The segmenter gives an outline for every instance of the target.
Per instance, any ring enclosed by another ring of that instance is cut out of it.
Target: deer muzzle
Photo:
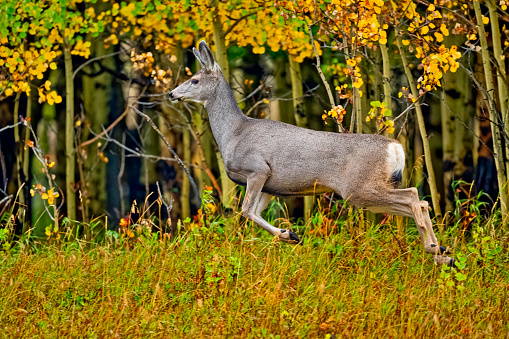
[[[167,95],[169,95],[169,100],[171,101],[175,101],[175,100],[179,101],[183,99],[181,97],[177,97],[172,93],[174,92],[171,92]]]

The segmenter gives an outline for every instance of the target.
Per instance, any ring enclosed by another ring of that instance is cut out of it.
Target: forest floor
[[[346,226],[338,233],[322,237],[303,229],[299,230],[303,240],[302,247],[280,243],[241,218],[233,218],[211,223],[210,228],[196,227],[182,232],[172,240],[161,241],[157,234],[145,233],[87,245],[82,242],[58,242],[25,248],[20,244],[0,253],[0,337],[35,338],[75,337],[86,338],[204,338],[208,337],[307,338],[380,337],[384,338],[461,337],[506,338],[509,334],[509,259],[506,233],[489,223],[474,227],[468,236],[460,236],[455,229],[437,234],[443,245],[452,245],[458,268],[435,265],[431,256],[424,253],[414,226],[400,232],[401,249],[387,226],[374,225],[351,233]]]

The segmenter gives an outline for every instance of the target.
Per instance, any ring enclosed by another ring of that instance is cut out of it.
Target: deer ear
[[[193,53],[203,69],[204,68],[207,66],[205,66],[204,61],[203,61],[199,51],[195,48],[193,46]]]
[[[214,59],[211,51],[205,41],[202,40],[199,44],[199,52],[203,62],[202,66],[209,71],[215,71],[218,67],[218,66]]]

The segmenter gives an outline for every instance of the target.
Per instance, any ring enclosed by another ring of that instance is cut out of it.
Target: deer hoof
[[[451,258],[451,259],[448,265],[450,267],[455,267],[455,259]]]
[[[449,250],[448,251],[446,247],[442,246],[440,246],[440,253],[443,254],[450,254],[451,252]],[[454,261],[454,259],[451,260]]]
[[[279,237],[280,240],[286,243],[295,244],[299,244],[300,242],[300,238],[293,232],[289,230],[281,230]]]

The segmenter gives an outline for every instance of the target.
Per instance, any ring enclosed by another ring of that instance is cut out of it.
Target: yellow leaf
[[[216,208],[216,206],[215,205],[211,203],[207,203],[206,205],[210,211],[211,213],[215,213],[214,212]]]
[[[49,66],[50,68],[50,69],[54,70],[57,69],[57,66],[55,62],[51,62]]]
[[[428,33],[429,31],[429,27],[427,26],[425,26],[420,29],[420,33],[423,34],[423,35]]]
[[[434,33],[434,34],[436,38],[437,42],[442,42],[444,38],[442,34],[437,32]]]
[[[7,96],[7,97],[13,94],[13,92],[12,88],[7,88],[4,92],[5,96]]]
[[[435,8],[434,4],[430,4],[429,8],[428,6],[428,11],[432,12],[433,10],[434,12]]]
[[[43,200],[49,199],[47,198],[49,197],[47,193],[43,193],[41,197]]]
[[[265,47],[261,46],[257,46],[259,47],[254,47],[253,49],[253,53],[257,54],[261,54],[265,53]]]
[[[409,40],[402,40],[402,44],[406,46],[409,45],[410,41],[409,43]]]
[[[484,16],[482,16],[482,20],[484,25],[487,25],[489,22],[489,18]]]
[[[440,28],[440,30],[444,36],[448,36],[449,34],[449,32],[445,25],[446,24],[442,24]]]
[[[52,168],[55,164],[55,162],[50,162],[47,164],[49,168]]]

